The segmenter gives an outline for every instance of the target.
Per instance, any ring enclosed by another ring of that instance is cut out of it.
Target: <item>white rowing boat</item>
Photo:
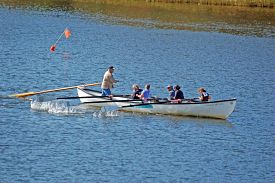
[[[78,88],[77,91],[80,98],[81,103],[84,103],[88,105],[99,106],[115,105],[119,107],[122,111],[137,112],[155,114],[180,115],[185,116],[206,117],[224,119],[228,118],[230,114],[234,111],[236,103],[236,99],[221,100],[205,102],[195,102],[185,101],[181,103],[172,103],[169,101],[165,101],[146,103],[142,103],[142,101],[129,101],[129,98],[125,97],[113,97],[111,100],[109,97],[103,98],[82,98],[84,97],[88,97],[101,96],[101,93],[97,91],[84,88]],[[118,100],[120,102],[114,102]],[[108,101],[112,100],[112,102]],[[98,101],[99,103],[95,103]]]
[[[126,96],[124,97],[114,97],[111,99],[108,97],[101,97],[99,96],[103,95],[98,91],[85,88],[77,88],[77,92],[81,103],[84,103],[90,105],[99,107],[110,106],[121,106],[125,105],[141,103],[141,101],[137,101],[129,102],[129,98],[126,97],[128,95],[124,95]],[[124,100],[127,102],[113,102],[112,101],[121,101]],[[101,98],[88,98],[90,97],[98,97],[96,96]],[[110,101],[112,102],[108,102],[108,101]],[[85,98],[86,96],[87,98]],[[107,102],[104,102],[105,101]]]

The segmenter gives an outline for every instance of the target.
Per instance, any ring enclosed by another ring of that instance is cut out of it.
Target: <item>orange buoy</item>
[[[67,40],[71,35],[71,34],[70,30],[66,28],[64,31],[64,33]]]

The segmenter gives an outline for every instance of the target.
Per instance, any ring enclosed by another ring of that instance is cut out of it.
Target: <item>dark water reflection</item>
[[[34,0],[29,1],[23,0],[18,1],[14,0],[1,0],[0,3],[5,6],[23,8],[34,8],[42,10],[56,10],[76,12],[82,12],[96,17],[100,20],[107,23],[146,27],[151,28],[171,29],[214,32],[220,32],[232,34],[245,35],[264,37],[275,37],[275,12],[273,8],[260,8],[238,7],[229,7],[194,5],[171,3],[147,3],[143,1],[131,1],[127,2],[123,1],[86,1],[78,0],[72,1],[56,0],[48,1]]]

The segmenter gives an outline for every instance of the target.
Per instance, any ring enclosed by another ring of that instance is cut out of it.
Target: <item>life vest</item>
[[[209,94],[207,92],[203,92],[201,95],[202,97],[202,101],[208,101],[209,99]]]

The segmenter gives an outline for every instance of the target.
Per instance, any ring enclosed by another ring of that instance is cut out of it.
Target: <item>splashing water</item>
[[[69,102],[59,101],[55,101],[50,104],[50,107],[48,111],[49,113],[58,114],[75,114],[84,113],[84,112],[79,110],[76,106],[71,106],[70,107]]]
[[[93,117],[98,118],[113,117],[119,116],[118,113],[118,111],[109,111],[103,112],[105,111],[98,111],[100,112],[95,112],[93,113]]]
[[[71,106],[69,102],[68,101],[60,100],[55,100],[48,98],[39,96],[35,98],[35,99],[31,101],[31,109],[38,111],[42,111],[54,114],[77,114],[92,113],[92,116],[98,118],[113,117],[118,116],[118,113],[117,108],[103,107],[99,110],[95,111],[95,108],[86,107],[82,105]]]
[[[81,114],[85,113],[85,112],[76,106],[70,106],[69,102],[61,101],[58,100],[46,101],[33,100],[32,102],[31,100],[31,109],[38,111],[43,111],[55,114]]]

